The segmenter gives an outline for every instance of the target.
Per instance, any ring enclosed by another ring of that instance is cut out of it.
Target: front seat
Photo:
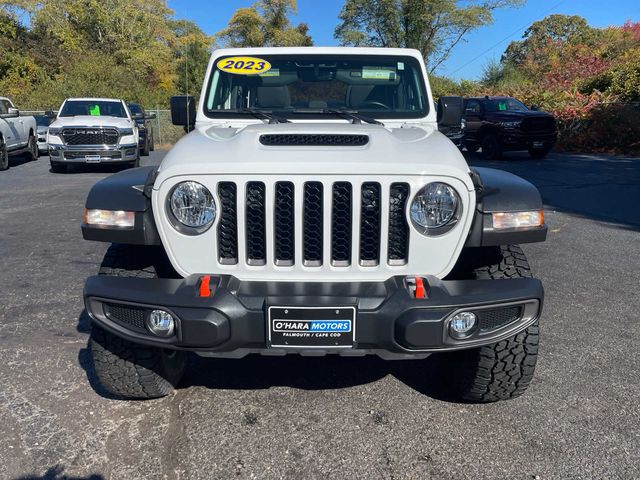
[[[262,86],[256,88],[256,107],[275,109],[284,109],[291,106],[291,101],[289,91],[287,86],[281,86],[275,87],[267,86],[269,87]]]

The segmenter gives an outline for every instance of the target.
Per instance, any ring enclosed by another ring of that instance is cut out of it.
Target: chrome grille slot
[[[80,127],[76,128],[64,128],[62,131],[62,139],[66,145],[82,146],[85,145],[106,145],[110,146],[117,145],[120,136],[119,131],[115,128],[89,127]]]

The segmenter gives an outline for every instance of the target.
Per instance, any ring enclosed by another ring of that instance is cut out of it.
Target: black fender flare
[[[541,242],[546,240],[547,230],[547,225],[523,229],[496,230],[493,225],[493,213],[504,212],[539,211],[543,209],[543,201],[537,188],[529,182],[509,172],[488,168],[476,167],[471,170],[471,175],[476,186],[477,199],[476,208],[472,225],[465,247],[493,246],[515,244]]]
[[[125,170],[105,178],[96,183],[89,192],[85,205],[85,209],[99,209],[116,211],[120,210],[135,212],[135,222],[133,228],[120,228],[89,225],[83,222],[82,227],[83,239],[103,242],[145,245],[161,245],[151,206],[151,192],[157,173],[157,166],[149,166]]]

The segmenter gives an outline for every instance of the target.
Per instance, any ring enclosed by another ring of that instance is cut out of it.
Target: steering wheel
[[[387,105],[377,101],[364,101],[357,106],[360,107],[364,107],[369,106],[374,107],[378,107],[385,110],[392,110],[390,109],[392,108]]]

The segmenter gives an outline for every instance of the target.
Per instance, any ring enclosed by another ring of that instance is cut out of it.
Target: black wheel
[[[66,173],[67,171],[67,165],[63,163],[59,162],[55,162],[51,161],[50,163],[51,167],[51,171],[54,173]]]
[[[528,149],[530,157],[534,159],[541,159],[545,157],[550,152],[551,148],[549,147],[546,147],[542,148],[530,148]]]
[[[0,138],[0,171],[8,170],[9,166],[9,160],[8,151],[6,145],[1,137]]]
[[[182,378],[187,362],[187,352],[164,349],[136,344],[113,335],[97,325],[93,323],[90,341],[91,357],[99,383],[105,390],[113,395],[123,398],[147,399],[161,397],[170,393]],[[114,244],[107,251],[99,271],[99,275],[146,278],[176,276],[162,249],[152,247]]]
[[[498,137],[496,134],[488,133],[483,138],[481,142],[482,152],[483,157],[488,160],[496,160],[502,158],[502,146]]]
[[[150,140],[149,136],[147,136],[144,147],[141,149],[140,150],[140,155],[144,156],[148,156],[150,152]]]
[[[457,396],[463,400],[473,402],[491,402],[518,397],[526,391],[533,377],[538,356],[539,324],[538,320],[523,331],[511,337],[491,345],[449,353],[444,358],[445,364],[451,367],[450,381]],[[470,265],[477,264],[470,272],[472,278],[481,279],[527,278],[532,276],[527,259],[519,246],[505,246],[488,249],[478,249],[477,253],[483,256],[487,255],[491,260],[483,263],[477,258],[466,258]]]
[[[28,139],[27,151],[25,153],[26,158],[30,161],[38,160],[39,156],[39,150],[37,145],[37,141],[35,136],[31,132]]]
[[[464,146],[465,146],[468,152],[473,153],[477,153],[480,147],[479,147],[477,143],[471,142],[465,142]]]

